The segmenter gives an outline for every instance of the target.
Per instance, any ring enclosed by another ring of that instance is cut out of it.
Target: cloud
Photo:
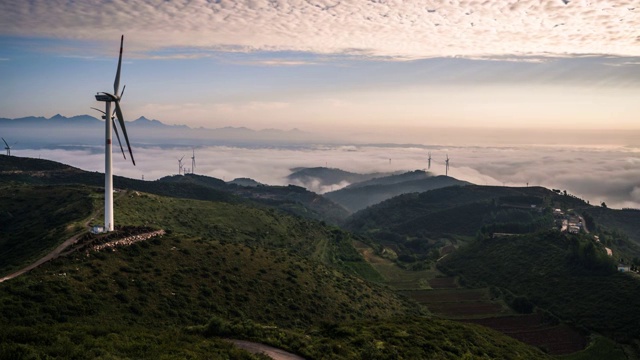
[[[155,0],[133,1],[117,0],[106,2],[95,0],[76,1],[53,0],[37,0],[27,1],[11,0],[0,2],[0,35],[9,36],[88,40],[102,42],[106,39],[116,39],[122,33],[127,34],[127,46],[142,56],[161,50],[169,53],[155,56],[191,56],[209,51],[293,51],[402,59],[456,56],[474,57],[513,56],[553,56],[573,54],[612,54],[626,56],[640,56],[640,41],[636,30],[640,27],[640,9],[630,0],[572,1],[566,4],[559,0],[484,1],[472,0],[437,1],[433,0],[400,1],[330,0],[231,0],[209,1],[204,0],[168,1]]]
[[[456,146],[405,147],[395,146],[333,146],[325,145],[287,148],[260,148],[216,146],[196,148],[197,167],[196,172],[229,181],[239,177],[249,177],[266,184],[285,185],[291,168],[327,166],[360,173],[404,171],[427,168],[427,151],[432,152],[432,165],[430,171],[436,175],[444,175],[444,159],[447,154],[451,157],[449,176],[481,185],[536,186],[561,189],[598,205],[604,200],[609,207],[620,208],[625,207],[640,208],[640,153],[637,148],[606,146],[573,147],[563,146],[474,147]],[[118,156],[114,157],[114,174],[140,179],[143,173],[147,181],[178,173],[178,157],[191,154],[191,148],[136,147],[134,151],[137,162],[136,168]],[[104,172],[102,148],[96,147],[82,150],[43,150],[15,149],[15,156],[42,157],[63,162],[86,170]],[[321,193],[332,190],[317,183],[311,189]],[[349,184],[334,185],[333,191]]]

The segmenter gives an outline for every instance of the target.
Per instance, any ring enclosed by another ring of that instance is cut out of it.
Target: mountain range
[[[270,129],[254,130],[244,127],[202,128],[191,128],[185,125],[168,125],[154,119],[148,119],[143,116],[135,120],[126,122],[129,137],[139,144],[154,143],[164,145],[188,143],[194,145],[274,145],[307,143],[313,139],[318,140],[317,136],[297,129],[287,130]],[[63,143],[75,143],[85,145],[95,145],[104,143],[103,136],[104,121],[89,115],[82,115],[67,117],[58,114],[49,118],[32,116],[14,119],[0,118],[0,132],[4,138],[13,141],[18,141],[22,146],[43,147],[48,147]]]

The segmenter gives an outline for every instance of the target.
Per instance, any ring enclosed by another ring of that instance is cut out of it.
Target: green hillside
[[[191,174],[183,176],[170,176],[154,181],[146,181],[114,176],[114,188],[135,190],[143,192],[166,196],[200,200],[219,201],[233,203],[251,202],[255,205],[260,204],[264,206],[278,209],[296,215],[337,224],[341,222],[348,214],[345,209],[317,194],[296,186],[269,186],[249,187],[239,186],[235,184],[228,184],[221,180],[206,176]],[[102,173],[85,171],[66,165],[46,160],[27,158],[2,156],[0,160],[0,183],[23,183],[43,185],[82,184],[92,186],[104,186],[104,177]]]
[[[324,194],[325,197],[341,205],[351,212],[356,212],[370,206],[399,195],[408,193],[421,192],[451,186],[459,186],[468,185],[469,183],[445,176],[428,176],[424,171],[416,171],[403,174],[373,179],[365,182],[357,183],[342,189]]]
[[[640,336],[640,329],[636,325],[640,320],[640,291],[638,279],[633,275],[617,273],[612,259],[606,256],[603,246],[584,236],[565,234],[555,231],[505,238],[485,238],[460,249],[438,263],[438,268],[448,274],[460,276],[460,281],[469,286],[492,286],[505,289],[526,300],[521,301],[529,303],[588,331],[600,333],[622,342],[631,343]],[[639,344],[635,343],[636,351]]]
[[[307,190],[301,187],[291,185],[285,186],[270,186],[266,185],[248,186],[244,186],[233,183],[226,183],[221,180],[206,176],[191,174],[187,174],[183,176],[174,175],[162,178],[157,181],[162,182],[168,182],[180,184],[186,184],[197,185],[222,191],[285,211],[289,213],[305,217],[337,224],[343,221],[348,215],[347,211],[339,205],[313,192]]]
[[[55,248],[61,241],[85,229],[82,222],[88,219],[94,209],[95,190],[86,187],[52,186],[44,186],[40,187],[4,185],[0,184],[0,277],[16,270],[24,264],[34,261]]]
[[[473,241],[476,235],[507,229],[529,232],[544,226],[549,213],[538,209],[562,205],[566,197],[541,188],[451,187],[393,198],[354,215],[349,225],[362,234],[355,234],[307,217],[218,188],[248,190],[207,177],[187,176],[152,183],[122,178],[115,199],[115,224],[128,227],[108,235],[83,235],[75,250],[19,277],[0,284],[0,358],[134,358],[157,357],[180,358],[253,358],[221,340],[226,337],[248,339],[280,347],[311,359],[472,358],[546,358],[541,351],[482,326],[433,319],[423,307],[377,282],[390,281],[390,268],[382,275],[375,270],[394,266],[388,255],[395,251],[400,263],[436,260],[445,245],[456,250],[437,262],[440,269],[453,277],[439,279],[480,288],[486,302],[512,305],[515,298],[544,312],[549,318],[567,321],[586,332],[599,333],[627,344],[625,350],[634,351],[633,340],[639,336],[633,324],[638,320],[635,284],[636,279],[615,273],[603,247],[588,237],[550,233]],[[45,162],[34,162],[29,170],[20,170],[19,160],[10,160],[18,165],[0,169],[1,202],[4,217],[20,217],[13,225],[0,224],[3,245],[15,254],[4,266],[12,270],[33,260],[63,241],[87,229],[86,223],[102,223],[102,190],[100,186],[70,185],[74,178],[88,180],[103,176]],[[422,276],[439,274],[434,268],[411,275],[409,270],[394,271],[411,279],[394,279],[394,284],[421,283],[411,297],[444,297],[446,292],[430,293],[432,281]],[[166,235],[111,250],[90,250],[96,244],[155,229],[165,229]],[[287,191],[307,196],[308,191],[295,187],[271,188],[266,191],[284,191],[278,201],[286,201]],[[365,241],[373,247],[360,253],[353,245]],[[373,267],[365,259],[387,261],[386,265]],[[443,303],[425,302],[434,314]],[[181,192],[176,196],[162,196],[162,192]],[[155,193],[141,190],[144,185]]]
[[[399,261],[412,262],[419,260],[434,260],[441,256],[441,249],[449,245],[458,246],[460,241],[464,242],[469,240],[482,230],[493,232],[524,233],[550,228],[553,224],[553,219],[545,204],[551,204],[556,194],[544,188],[515,188],[468,185],[447,187],[424,192],[400,195],[352,215],[346,222],[345,227],[350,230],[371,237],[375,243],[388,247],[397,253]]]
[[[356,359],[365,354],[377,354],[375,358],[388,358],[394,354],[416,355],[431,354],[435,358],[481,355],[500,357],[521,354],[520,358],[539,358],[543,353],[487,329],[422,318],[415,304],[385,288],[348,273],[370,275],[375,273],[353,248],[349,233],[311,221],[248,205],[172,198],[126,190],[116,197],[116,223],[130,226],[140,225],[166,229],[170,234],[113,250],[77,252],[54,260],[24,275],[0,284],[0,358],[144,358],[156,356],[178,358],[250,358],[247,354],[229,346],[218,338],[221,328],[210,324],[229,324],[223,335],[246,338],[287,348],[311,358],[333,358]],[[38,194],[38,190],[54,192],[70,187],[13,186],[26,194]],[[72,196],[55,199],[60,208],[84,208]],[[80,192],[83,198],[91,198],[90,192]]]

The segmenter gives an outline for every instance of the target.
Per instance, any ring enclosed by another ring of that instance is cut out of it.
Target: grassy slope
[[[455,186],[433,190],[421,193],[404,194],[393,198],[354,214],[348,221],[346,226],[351,229],[359,231],[375,228],[391,228],[405,222],[422,217],[462,206],[474,204],[486,204],[494,199],[507,198],[508,200],[522,198],[530,201],[554,196],[552,192],[546,189],[537,187],[523,188],[517,188],[486,186],[470,185],[466,186]],[[460,221],[464,223],[465,215],[458,216]]]
[[[283,249],[294,255],[310,258],[335,267],[347,272],[375,279],[376,273],[352,246],[351,234],[336,228],[325,226],[315,221],[283,214],[277,210],[257,208],[246,204],[234,204],[163,197],[144,193],[131,192],[117,200],[116,223],[159,227],[193,237],[238,242],[251,246]]]
[[[170,235],[109,252],[77,254],[57,259],[25,275],[0,284],[0,323],[9,325],[0,327],[0,346],[3,356],[23,358],[30,357],[95,358],[168,356],[179,358],[233,357],[251,358],[216,339],[210,339],[186,330],[189,326],[204,324],[213,316],[232,322],[263,324],[283,329],[258,340],[281,345],[316,358],[326,357],[328,344],[338,358],[356,358],[365,348],[384,359],[397,354],[433,354],[437,357],[450,358],[471,354],[521,354],[528,358],[539,358],[542,353],[488,330],[427,319],[395,322],[391,319],[417,314],[416,306],[388,290],[338,270],[355,271],[354,263],[362,265],[360,255],[352,248],[350,235],[340,230],[322,226],[318,223],[244,205],[169,198],[132,191],[120,195],[116,203],[118,224],[145,225],[170,229]],[[331,332],[308,332],[326,324],[354,324],[348,338],[335,339]],[[32,192],[47,188],[46,194],[67,188],[22,186],[21,191]],[[282,330],[299,336],[286,343],[282,339]],[[56,206],[76,208],[64,198]],[[239,331],[231,335],[251,337],[250,333]],[[377,319],[378,323],[363,323]]]
[[[341,205],[350,211],[355,212],[383,201],[402,194],[426,191],[449,186],[457,186],[466,185],[470,184],[450,177],[440,176],[417,180],[411,180],[389,184],[374,184],[363,186],[357,186],[344,188],[333,192],[327,193],[324,196]]]
[[[535,359],[540,353],[491,331],[425,319],[399,322],[386,322],[398,316],[416,314],[416,307],[386,289],[300,256],[317,253],[312,236],[344,233],[318,227],[308,222],[241,205],[180,200],[130,192],[117,201],[121,221],[135,223],[151,216],[152,225],[172,229],[171,235],[110,252],[80,254],[58,259],[16,279],[0,284],[0,323],[12,325],[0,327],[0,357],[57,356],[65,358],[126,357],[134,358],[159,356],[204,358],[214,356],[240,358],[246,356],[215,339],[208,339],[185,331],[185,327],[205,323],[213,316],[233,322],[253,322],[286,329],[294,334],[306,334],[309,327],[380,319],[381,324],[357,324],[348,339],[335,339],[329,332],[303,335],[283,345],[302,353],[325,354],[327,343],[341,358],[359,358],[363,340],[370,345],[367,351],[377,351],[383,359],[394,353],[416,354],[433,353],[445,359],[467,354],[521,353]],[[277,332],[262,340],[270,342],[281,337]],[[335,238],[325,244],[328,249],[336,248],[331,244],[340,240]],[[319,257],[325,259],[333,253],[326,249]],[[231,334],[252,337],[242,330]],[[436,332],[441,338],[431,339]]]
[[[440,269],[451,274],[457,274],[463,277],[466,283],[478,285],[491,285],[509,289],[515,294],[525,296],[536,305],[551,312],[559,317],[590,330],[600,332],[617,340],[624,341],[640,336],[640,329],[636,325],[640,320],[640,293],[638,289],[638,280],[626,274],[615,273],[603,273],[586,269],[569,261],[570,257],[570,245],[574,237],[555,232],[508,238],[489,239],[477,241],[442,260],[439,264]]]
[[[84,187],[70,187],[66,186],[54,187],[48,186],[38,187],[11,185],[0,185],[0,275],[5,275],[19,269],[22,265],[27,264],[36,260],[53,249],[62,241],[83,229],[81,221],[89,217],[93,209],[94,190]]]

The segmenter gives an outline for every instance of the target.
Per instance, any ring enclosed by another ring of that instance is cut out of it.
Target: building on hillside
[[[606,247],[605,248],[605,249],[607,253],[608,256],[613,256],[612,250],[610,248]]]

